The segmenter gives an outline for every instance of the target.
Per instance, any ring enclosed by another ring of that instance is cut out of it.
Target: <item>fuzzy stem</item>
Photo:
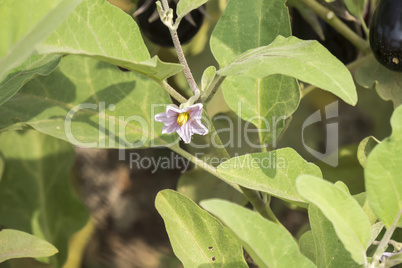
[[[386,249],[391,238],[397,226],[397,224],[401,216],[402,212],[402,210],[400,210],[397,216],[392,225],[388,228],[383,237],[374,254],[371,262],[369,266],[369,268],[375,268],[377,265],[382,255]]]
[[[184,67],[184,73],[190,87],[195,95],[200,94],[200,92],[196,83],[189,67],[183,51],[181,45],[180,41],[178,37],[177,31],[176,29],[172,27],[168,27],[171,35],[176,52],[178,56],[179,61]],[[162,0],[162,5],[165,12],[170,9],[167,0]]]
[[[184,103],[188,100],[179,93],[172,87],[165,81],[167,80],[162,80],[164,81],[158,81],[163,88],[164,88],[166,92],[176,100],[181,103]]]
[[[347,39],[361,51],[364,53],[369,53],[370,51],[369,43],[354,32],[345,24],[330,10],[321,5],[314,0],[299,0],[301,2],[312,10],[322,19],[330,25],[342,35]]]
[[[217,91],[226,77],[224,76],[216,75],[214,79],[214,81],[213,86],[208,87],[203,93],[201,97],[202,102],[208,103],[210,101]]]

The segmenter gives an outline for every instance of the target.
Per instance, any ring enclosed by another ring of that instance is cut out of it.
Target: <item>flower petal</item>
[[[178,124],[176,123],[177,124],[167,125],[163,126],[162,129],[162,134],[169,134],[176,131],[180,128]]]
[[[191,126],[192,132],[201,135],[206,135],[208,133],[208,129],[204,126],[200,120],[191,120],[190,124]]]
[[[190,143],[192,134],[191,127],[191,125],[187,122],[178,129],[177,128],[177,132],[182,139],[185,143]]]

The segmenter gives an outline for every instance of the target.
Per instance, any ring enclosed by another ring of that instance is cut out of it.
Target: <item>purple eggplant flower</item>
[[[162,129],[162,133],[165,134],[165,133],[169,134],[176,131],[181,138],[185,143],[190,143],[192,135],[194,134],[204,135],[208,133],[208,129],[201,123],[201,119],[203,106],[202,104],[198,103],[182,109],[175,105],[168,105],[165,112],[155,115],[155,121],[161,122],[165,124]]]

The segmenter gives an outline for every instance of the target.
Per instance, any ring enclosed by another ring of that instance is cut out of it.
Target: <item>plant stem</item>
[[[158,81],[163,88],[164,88],[166,92],[176,100],[181,103],[184,103],[188,100],[179,93],[172,87],[165,81],[167,80],[162,80],[164,81]]]
[[[322,19],[330,25],[347,39],[354,45],[362,52],[366,54],[370,52],[369,43],[354,32],[345,24],[330,10],[321,5],[314,0],[300,0],[302,3],[311,9]]]
[[[386,249],[391,238],[397,226],[397,224],[401,216],[402,212],[402,210],[400,210],[397,216],[392,225],[388,228],[383,237],[374,254],[371,262],[369,266],[369,268],[375,268],[377,265],[382,255]]]
[[[177,30],[173,28],[169,27],[169,29],[177,55],[178,55],[179,62],[184,66],[184,73],[190,87],[195,95],[196,95],[198,91],[198,95],[200,92],[196,83],[189,67],[183,51],[181,45],[180,41],[178,37]],[[162,0],[162,5],[165,12],[169,10],[169,6],[167,0]]]
[[[208,87],[203,93],[201,97],[201,101],[207,103],[210,101],[217,91],[226,77],[224,76],[216,75],[214,79],[214,81],[213,86]]]

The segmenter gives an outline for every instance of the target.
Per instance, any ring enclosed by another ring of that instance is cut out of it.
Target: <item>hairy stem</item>
[[[315,0],[299,0],[301,2],[312,10],[322,19],[330,25],[359,49],[362,53],[369,53],[370,51],[369,43],[354,32],[345,24],[330,10],[321,5]]]
[[[210,101],[217,91],[226,77],[224,76],[216,75],[216,76],[213,82],[213,86],[208,87],[203,93],[201,97],[201,101],[207,103]]]
[[[165,81],[167,80],[162,80],[164,81],[158,81],[163,88],[164,88],[166,92],[176,100],[181,103],[184,103],[188,100],[179,93],[172,87]]]
[[[181,45],[180,41],[178,37],[177,30],[172,27],[169,27],[169,29],[177,55],[178,55],[179,62],[184,66],[184,73],[190,87],[195,95],[200,93],[200,92],[196,83],[189,67],[183,51]],[[162,0],[162,5],[165,12],[170,9],[169,8],[168,1],[166,0]]]
[[[397,216],[392,225],[388,228],[383,237],[374,254],[371,262],[369,266],[369,268],[376,268],[382,255],[386,249],[391,238],[394,232],[397,227],[397,224],[401,216],[402,212],[402,210],[400,210]]]

